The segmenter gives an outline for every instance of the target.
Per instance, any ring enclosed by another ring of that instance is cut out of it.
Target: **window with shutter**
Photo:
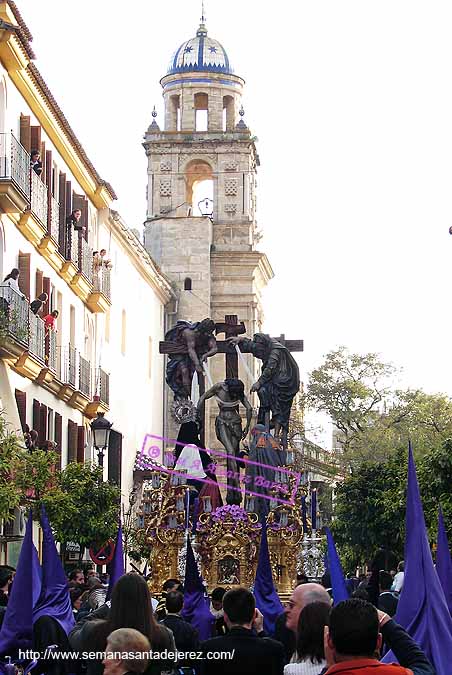
[[[77,445],[77,462],[84,463],[85,459],[85,430],[83,426],[78,426]]]
[[[68,463],[77,461],[77,455],[78,433],[78,425],[74,422],[72,420],[68,420],[68,434],[67,443],[68,453],[67,457],[68,459]]]
[[[41,407],[40,402],[35,399],[33,400],[32,421],[32,429],[36,431],[39,437],[40,429],[40,409]]]
[[[38,437],[38,443],[40,447],[43,447],[47,439],[47,406],[41,403],[40,408],[40,414],[39,412],[40,419]]]
[[[40,152],[41,146],[41,126],[30,126],[30,146],[31,144],[30,152],[36,151]],[[42,157],[41,160],[42,162]]]
[[[31,151],[31,135],[30,116],[28,116],[21,114],[20,119],[20,142],[29,154]]]
[[[61,470],[62,464],[62,417],[59,413],[55,413],[54,422],[54,440],[57,446],[56,450],[59,455],[59,467]]]
[[[26,430],[26,393],[16,389],[15,392],[15,397],[22,429],[24,433]]]
[[[108,480],[114,482],[120,487],[121,485],[122,450],[122,434],[111,429],[107,454],[108,462]]]
[[[50,278],[46,277],[43,277],[43,292],[47,294],[48,299],[47,300],[44,304],[42,309],[41,316],[46,316],[50,311],[50,303],[51,289]]]
[[[19,252],[18,259],[18,267],[20,272],[19,279],[19,287],[21,291],[26,297],[30,301],[30,260],[31,254]]]
[[[59,244],[60,252],[64,255],[66,252],[66,189],[67,183],[66,178],[66,174],[59,172],[59,184],[58,188],[59,200]]]
[[[37,268],[35,278],[35,298],[37,298],[43,291],[43,272]]]
[[[46,168],[47,166],[46,159],[47,161],[46,154],[45,142],[41,142],[40,147],[40,151],[42,166],[41,180],[45,183],[47,184],[46,181]]]
[[[54,413],[52,409],[48,407],[47,412],[47,440],[54,441]]]
[[[72,208],[73,210],[80,209],[81,215],[80,223],[83,228],[84,236],[85,240],[88,241],[88,201],[84,195],[79,195],[73,192],[73,201]]]

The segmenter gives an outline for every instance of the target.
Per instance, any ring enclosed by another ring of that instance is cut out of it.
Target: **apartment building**
[[[26,427],[38,431],[38,444],[44,447],[47,441],[55,441],[62,468],[70,461],[97,460],[92,445],[90,424],[100,411],[114,424],[104,464],[104,475],[120,484],[124,503],[128,502],[134,458],[146,432],[163,433],[163,360],[157,351],[164,332],[164,308],[173,298],[172,288],[134,234],[111,207],[116,196],[112,187],[99,176],[35,64],[31,34],[14,2],[0,2],[0,403],[12,428],[25,431]],[[18,550],[14,539],[21,535],[19,518],[3,531],[0,562],[13,562]],[[12,268],[19,268],[18,290],[2,282]],[[48,298],[36,316],[30,309],[30,302],[45,292]],[[57,309],[56,330],[47,329],[42,317]],[[95,251],[107,250],[101,265],[93,265]],[[32,166],[33,152],[40,154],[40,164]],[[79,220],[70,217],[77,210]]]

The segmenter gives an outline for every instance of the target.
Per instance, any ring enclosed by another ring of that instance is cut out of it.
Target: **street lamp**
[[[97,412],[97,418],[91,423],[91,427],[93,434],[93,444],[98,453],[98,460],[99,466],[103,467],[103,461],[104,453],[108,447],[111,428],[114,425],[106,419],[103,412]]]

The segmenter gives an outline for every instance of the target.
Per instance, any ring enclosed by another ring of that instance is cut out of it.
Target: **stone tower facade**
[[[242,94],[245,80],[233,73],[226,51],[218,41],[208,37],[203,18],[195,37],[183,43],[174,54],[167,73],[161,80],[165,111],[165,130],[160,129],[155,118],[145,134],[144,145],[148,161],[147,216],[145,227],[145,246],[165,274],[172,280],[179,299],[173,313],[167,316],[167,330],[179,319],[197,321],[209,316],[216,322],[223,322],[225,315],[237,315],[245,324],[248,336],[261,330],[263,321],[261,292],[274,274],[265,253],[256,249],[259,238],[256,221],[256,173],[259,161],[253,137],[243,119]],[[218,355],[208,362],[214,383],[225,378],[225,355]],[[213,427],[217,405],[211,405],[207,412],[211,418],[210,429],[206,428],[206,445],[218,448]],[[202,183],[210,193],[210,198],[198,204],[197,187]],[[248,391],[251,385],[250,378],[241,368],[240,374]],[[247,356],[250,369],[257,375],[255,360]],[[171,435],[171,424],[168,418],[167,431]]]

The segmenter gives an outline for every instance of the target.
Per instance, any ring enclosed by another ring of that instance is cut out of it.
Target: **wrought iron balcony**
[[[29,315],[29,353],[44,363],[46,354],[45,349],[45,325],[43,320],[39,317],[34,315],[30,310]]]
[[[48,200],[47,187],[35,171],[31,169],[30,172],[30,177],[31,195],[30,199],[31,211],[46,229],[48,225]]]
[[[78,257],[77,261],[78,267],[79,272],[84,275],[87,280],[92,284],[93,272],[93,252],[91,248],[83,237],[79,236],[78,243]]]
[[[89,361],[83,357],[79,355],[79,377],[78,390],[82,393],[89,398],[91,397],[91,365]]]
[[[93,282],[94,290],[100,292],[111,302],[111,270],[104,265],[100,267],[94,268],[93,275]]]
[[[53,373],[58,375],[61,369],[58,362],[59,358],[59,351],[57,347],[57,336],[55,331],[47,329],[45,335],[45,361],[47,366]]]
[[[0,285],[0,337],[9,337],[20,343],[23,347],[28,347],[29,343],[29,304],[26,298],[8,285]]]
[[[18,190],[24,198],[27,204],[30,200],[30,193],[31,189],[30,180],[30,155],[15,137],[12,133],[0,133],[0,184],[2,184],[2,195],[7,196],[7,185],[10,184]],[[21,205],[19,204],[15,205],[16,199],[11,191],[8,195],[10,202],[9,206],[6,210],[12,212]]]
[[[77,352],[75,348],[69,345],[64,351],[64,360],[63,375],[62,379],[64,383],[69,384],[75,389],[77,382]]]
[[[98,380],[98,386],[99,398],[101,402],[109,406],[109,375],[99,367]]]

